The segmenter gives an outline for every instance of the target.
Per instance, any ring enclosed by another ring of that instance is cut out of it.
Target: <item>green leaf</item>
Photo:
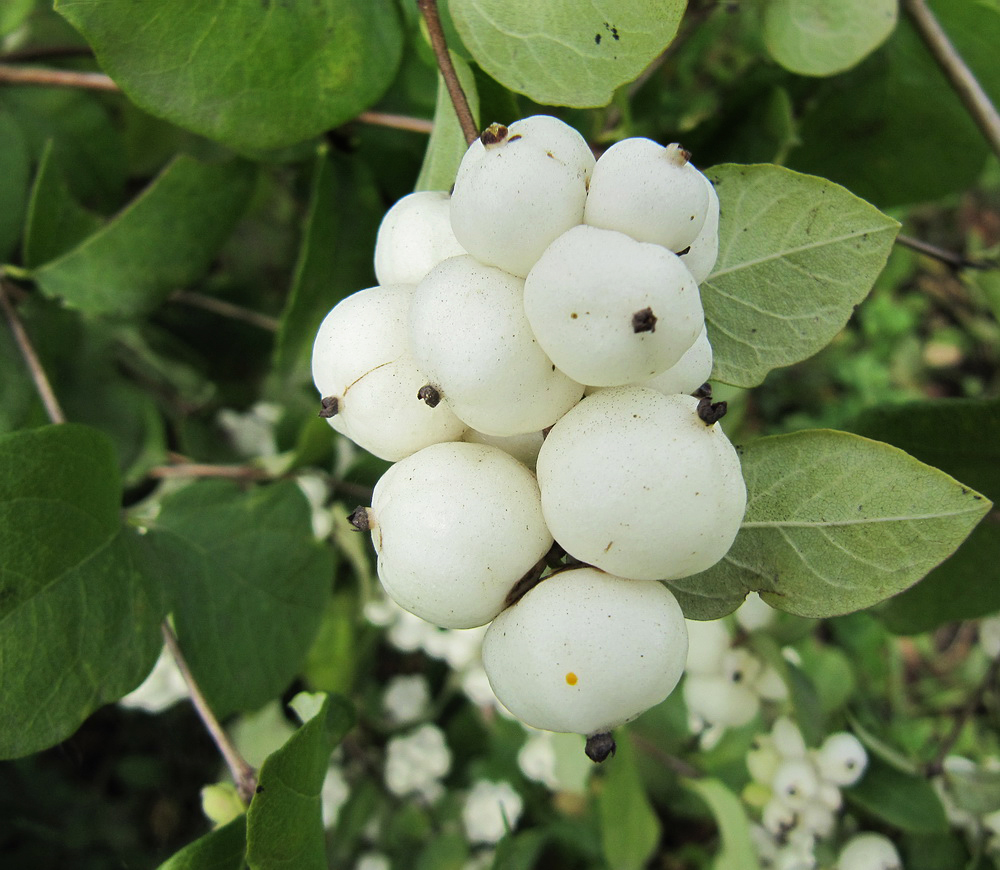
[[[802,114],[799,130],[802,145],[789,154],[789,166],[829,178],[884,208],[939,198],[960,192],[975,183],[990,148],[910,21],[904,15],[886,46],[852,71],[822,83]],[[996,47],[1000,42],[1000,10],[995,3],[930,0],[930,6],[960,55],[995,104],[1000,101],[1000,65],[996,61]]]
[[[804,360],[830,342],[868,293],[887,259],[900,224],[836,184],[775,166],[722,164],[706,172],[717,188],[721,206],[719,258],[712,274],[700,288],[715,359],[713,378],[735,386],[752,387],[762,382],[769,370]]]
[[[760,866],[756,858],[756,851],[750,836],[750,825],[743,805],[739,798],[720,781],[713,779],[685,780],[685,786],[704,800],[709,807],[718,826],[721,840],[721,848],[712,865],[719,870],[759,870]]]
[[[166,497],[147,537],[158,553],[160,569],[172,592],[172,608],[177,634],[188,662],[215,713],[221,717],[235,711],[255,709],[285,689],[302,664],[320,622],[333,573],[331,550],[313,540],[309,504],[291,480],[245,492],[227,481],[201,481]]]
[[[278,866],[300,870],[327,870],[320,794],[332,751],[353,724],[353,713],[345,702],[334,696],[323,696],[323,701],[315,713],[289,739],[286,744],[267,759],[260,770],[257,793],[251,802],[247,815],[247,862],[252,870],[272,870]]]
[[[5,4],[0,9],[0,36],[5,36],[20,27],[34,8],[35,0],[6,0]]]
[[[34,268],[58,257],[81,242],[100,228],[103,222],[101,218],[85,209],[77,202],[70,191],[54,158],[54,143],[50,140],[42,153],[31,192],[22,244],[22,258],[26,267]]]
[[[647,795],[639,771],[639,761],[626,735],[618,735],[616,755],[607,761],[602,789],[598,797],[597,805],[604,856],[611,870],[642,870],[655,850],[660,836],[660,824]]]
[[[953,399],[916,402],[895,406],[874,408],[861,415],[850,427],[855,433],[885,441],[942,470],[974,488],[996,503],[1000,496],[1000,400]],[[877,613],[893,632],[909,634],[924,632],[950,621],[980,617],[1000,610],[1000,584],[995,583],[994,570],[1000,559],[1000,525],[994,515],[978,526],[952,558],[936,568],[920,583],[886,603]]]
[[[1000,771],[975,768],[969,770],[949,769],[946,763],[944,775],[949,791],[953,796],[957,806],[961,809],[979,816],[990,814],[1000,809]]]
[[[183,155],[177,157],[137,199],[101,230],[64,255],[36,270],[33,277],[46,295],[63,299],[68,305],[90,314],[130,315],[152,309],[172,291],[201,276],[239,218],[252,192],[253,171],[248,164],[235,161],[211,166]]]
[[[493,870],[532,870],[538,866],[538,858],[549,838],[548,830],[536,828],[504,836],[497,844],[493,866]]]
[[[245,815],[241,815],[229,823],[203,836],[175,854],[160,866],[157,870],[241,870],[245,867],[247,819]]]
[[[443,78],[439,74],[433,127],[428,143],[424,159],[415,187],[417,191],[434,190],[450,190],[455,180],[459,165],[468,147],[465,137]],[[468,64],[453,52],[449,52],[474,118],[479,125],[479,101],[475,78]]]
[[[413,866],[415,870],[462,870],[466,866],[470,856],[469,845],[464,835],[458,832],[437,834],[420,852]]]
[[[318,149],[312,180],[309,209],[299,250],[291,294],[282,315],[275,352],[275,371],[283,376],[309,378],[311,352],[316,333],[324,316],[339,300],[356,291],[374,284],[373,251],[378,225],[384,210],[369,168],[358,159],[333,155],[325,145]]]
[[[0,105],[0,178],[4,179],[0,187],[0,259],[6,258],[14,247],[21,234],[23,215],[28,193],[30,165],[26,138],[15,117]]]
[[[0,690],[4,714],[0,722],[0,758],[18,757],[46,748],[69,736],[92,711],[132,690],[153,667],[162,645],[158,627],[164,613],[159,591],[145,582],[142,540],[118,524],[121,492],[114,449],[102,433],[84,426],[67,424],[19,432],[0,437]]]
[[[531,0],[450,0],[449,8],[459,34],[478,64],[492,77],[509,89],[525,95],[540,104],[580,107],[607,106],[616,88],[636,78],[673,40],[686,6],[685,0],[619,0],[599,6],[567,0],[552,0],[542,3]]]
[[[944,832],[948,831],[948,823],[940,800],[931,784],[920,775],[905,773],[887,764],[877,757],[872,757],[863,777],[858,784],[844,791],[845,798],[851,803],[862,808],[873,816],[901,830],[921,834]]]
[[[297,143],[349,120],[378,100],[392,81],[401,57],[402,33],[392,0],[271,0],[222,4],[210,0],[160,4],[153,15],[147,5],[129,0],[58,0],[55,8],[80,30],[93,48],[102,68],[117,82],[134,103],[154,115],[240,150],[273,149]]]
[[[841,0],[833,4],[825,0],[767,0],[763,16],[764,39],[768,50],[774,59],[785,68],[800,75],[827,76],[852,68],[885,41],[896,26],[899,0]]]
[[[990,501],[943,473],[886,444],[833,430],[810,430],[759,439],[742,450],[742,468],[748,491],[748,506],[742,527],[730,552],[712,569],[670,584],[685,591],[697,590],[723,598],[757,590],[771,606],[802,616],[827,617],[867,608],[912,585],[957,548],[990,507]]]

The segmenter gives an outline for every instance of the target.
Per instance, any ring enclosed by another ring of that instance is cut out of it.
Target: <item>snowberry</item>
[[[782,838],[798,824],[798,815],[796,811],[785,803],[778,797],[774,797],[764,807],[762,813],[762,822],[765,829],[777,837]]]
[[[710,181],[702,174],[703,181],[709,196],[708,207],[704,224],[698,234],[685,252],[680,257],[696,280],[700,284],[711,275],[717,261],[719,245],[719,226],[720,208],[718,195]]]
[[[689,712],[710,724],[728,727],[739,727],[751,721],[760,709],[759,698],[747,684],[735,683],[722,674],[713,675],[691,674],[686,678],[683,688],[683,696]]]
[[[594,158],[587,143],[578,132],[554,117],[541,115],[517,121],[508,128],[498,124],[491,125],[468,149],[458,170],[451,203],[451,222],[456,238],[469,253],[484,263],[524,277],[548,245],[569,228],[582,222],[589,178],[594,165]]]
[[[775,772],[772,787],[775,797],[793,809],[802,809],[819,795],[820,782],[814,767],[808,760],[797,758],[783,760]]]
[[[377,571],[387,593],[403,608],[429,622],[448,628],[470,628],[485,624],[500,612],[512,587],[550,548],[552,541],[541,514],[537,484],[531,472],[499,448],[456,442],[433,445],[393,465],[375,485],[372,506],[362,520],[369,525],[378,558]]]
[[[775,720],[772,726],[770,737],[777,751],[786,759],[799,758],[806,758],[807,748],[801,731],[789,717],[782,716]]]
[[[472,443],[489,444],[500,448],[528,467],[534,469],[539,451],[543,442],[543,435],[541,431],[509,436],[494,436],[485,434],[474,429],[468,429],[464,434],[462,440]]]
[[[838,870],[902,870],[902,862],[898,852],[892,842],[882,835],[873,833],[863,833],[855,836],[844,846],[839,855],[837,863]]]
[[[414,359],[457,416],[470,426],[487,434],[505,436],[536,432],[551,425],[580,399],[584,388],[556,369],[533,335],[523,308],[523,280],[467,256],[450,258],[433,269],[417,287],[410,310],[410,340]]]
[[[853,785],[859,781],[867,765],[868,759],[866,749],[855,736],[846,732],[839,732],[827,737],[814,758],[820,774],[825,781],[844,787]]]
[[[708,569],[725,555],[735,538],[745,510],[746,494],[738,455],[718,424],[707,425],[698,414],[698,400],[684,395],[667,396],[639,386],[606,389],[587,397],[558,421],[547,436],[538,456],[537,471],[546,521],[556,541],[574,557],[620,576],[641,579],[668,579],[684,577]]]
[[[679,257],[659,246],[639,242],[622,233],[579,225],[562,234],[545,251],[526,277],[524,288],[524,306],[530,325],[543,350],[562,371],[578,382],[602,387],[641,381],[661,373],[673,365],[691,348],[705,324],[696,282]]]
[[[782,759],[769,737],[758,735],[747,754],[746,761],[747,767],[752,779],[762,785],[770,786],[773,781],[776,772],[781,763]]]
[[[490,625],[483,644],[483,662],[496,695],[511,712],[528,725],[547,730],[593,735],[606,733],[665,699],[681,679],[687,648],[687,633],[680,606],[666,587],[658,582],[625,580],[588,566],[555,573],[527,592],[517,603],[502,612]]]
[[[693,345],[685,352],[678,361],[661,373],[638,384],[668,395],[680,393],[693,393],[710,378],[713,366],[713,351],[707,335],[707,329],[703,327]]]
[[[724,659],[731,646],[731,636],[724,622],[720,620],[699,621],[695,620],[686,620],[689,640],[686,670],[687,674],[717,674],[722,672]]]
[[[455,237],[451,227],[450,214],[451,199],[449,193],[438,191],[419,191],[408,195],[396,202],[385,215],[379,227],[375,246],[374,261],[375,274],[379,284],[406,283],[416,284],[436,265],[448,257],[462,255],[466,253]]]
[[[639,241],[662,245],[671,251],[680,252],[693,243],[704,225],[709,205],[709,195],[703,175],[689,163],[689,156],[677,143],[664,147],[649,139],[636,137],[620,141],[607,150],[596,163],[589,187],[584,220],[589,225],[622,232]]]
[[[523,800],[507,781],[494,782],[480,779],[474,785],[466,797],[462,812],[462,821],[468,840],[473,843],[497,843],[507,831],[516,827],[523,810]]]
[[[362,289],[338,303],[323,320],[313,345],[312,370],[314,382],[323,399],[323,414],[332,427],[380,458],[396,461],[430,444],[459,438],[466,427],[444,403],[432,408],[415,397],[428,378],[418,369],[408,350],[408,313],[415,285],[396,284]]]

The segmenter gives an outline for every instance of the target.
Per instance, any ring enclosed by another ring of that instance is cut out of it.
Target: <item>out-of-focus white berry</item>
[[[414,675],[399,675],[392,678],[387,686],[383,696],[383,708],[390,720],[396,724],[408,724],[420,718],[425,712],[430,699],[430,692],[426,678],[418,673]]]
[[[394,737],[387,744],[384,776],[386,785],[390,792],[401,797],[413,794],[419,794],[433,799],[441,789],[439,781],[450,769],[451,757],[442,729],[427,723],[406,735]]]
[[[765,806],[762,813],[762,823],[766,830],[778,838],[784,838],[786,834],[798,824],[798,814],[796,810],[790,807],[778,797],[774,797]]]
[[[800,730],[788,717],[782,716],[774,721],[770,735],[775,747],[784,759],[805,758],[807,753],[805,741]]]
[[[387,856],[378,852],[368,852],[361,855],[355,866],[355,870],[391,870],[391,862]]]
[[[689,642],[686,669],[686,674],[718,674],[722,672],[724,658],[730,647],[731,637],[724,620],[701,621],[697,620],[686,620]]]
[[[863,833],[852,837],[840,852],[837,863],[837,870],[902,870],[902,861],[893,843],[882,835],[874,833]]]
[[[779,848],[774,836],[760,824],[750,823],[750,838],[755,848],[756,853],[766,867],[771,867],[778,856]]]
[[[152,670],[146,678],[138,687],[118,701],[119,706],[134,709],[140,709],[150,713],[158,713],[172,706],[179,701],[189,696],[187,686],[173,658],[164,646]]]
[[[789,844],[780,850],[779,854],[774,864],[774,870],[814,870],[817,866],[817,860],[809,847]]]
[[[782,757],[777,751],[769,737],[760,734],[748,752],[746,760],[748,770],[753,780],[763,785],[770,786],[773,781],[776,772],[782,761]]]
[[[246,812],[246,808],[232,781],[204,786],[200,792],[202,812],[212,823],[215,828],[223,826]]]
[[[424,642],[423,649],[431,657],[442,660],[454,671],[463,671],[479,659],[486,626],[470,629],[439,629],[429,635]]]
[[[979,628],[979,643],[983,650],[989,657],[994,658],[1000,657],[1000,616],[994,616],[980,620]]]
[[[839,787],[832,782],[821,781],[820,785],[820,789],[817,797],[818,801],[833,811],[839,810],[843,803],[843,797]]]
[[[523,722],[537,728],[590,735],[606,732],[632,719],[667,697],[681,677],[687,648],[687,633],[680,605],[665,586],[655,581],[634,581],[611,576],[590,566],[555,573],[527,592],[518,602],[502,612],[488,628],[483,646],[483,663],[498,699]]]
[[[658,245],[639,242],[621,233],[580,225],[566,232],[549,246],[527,276],[524,285],[524,309],[539,344],[555,365],[576,382],[600,387],[636,383],[658,375],[679,361],[695,342],[704,326],[704,316],[697,284],[679,257]]]
[[[860,780],[867,766],[868,758],[865,748],[854,735],[846,732],[838,732],[827,737],[815,756],[816,765],[821,777],[826,781],[842,787],[847,787],[855,784]]]
[[[494,782],[480,779],[474,785],[466,797],[462,812],[463,827],[470,842],[494,844],[498,842],[508,830],[513,830],[519,821],[523,808],[523,800],[507,781]]]
[[[835,811],[822,802],[815,799],[799,810],[799,822],[802,829],[820,838],[827,838],[831,836],[836,826],[837,817]]]
[[[381,627],[387,627],[393,624],[401,613],[406,612],[388,597],[379,597],[366,602],[363,607],[363,613],[365,617],[371,624]]]
[[[425,647],[430,637],[434,636],[436,629],[431,623],[400,608],[403,613],[390,625],[387,635],[389,642],[397,649],[403,652],[414,652]]]
[[[416,284],[437,264],[447,258],[467,254],[453,233],[450,220],[451,197],[446,191],[419,191],[410,194],[397,201],[385,215],[378,230],[374,255],[375,274],[379,284],[407,283]]]
[[[556,768],[556,755],[552,732],[533,730],[524,744],[519,751],[517,756],[518,764],[523,774],[528,778],[546,785],[550,789],[555,791],[558,787],[558,781],[555,774]]]
[[[237,452],[248,457],[274,456],[277,452],[275,428],[283,410],[277,403],[257,402],[244,414],[228,408],[220,410],[217,417],[218,423]]]
[[[689,711],[709,724],[727,727],[739,727],[748,723],[756,716],[760,708],[759,698],[749,686],[739,683],[735,683],[722,674],[688,674],[683,685],[683,696]]]
[[[788,688],[777,669],[772,666],[765,666],[754,683],[754,689],[763,700],[774,701],[781,701],[788,698]]]
[[[542,514],[538,486],[532,472],[497,447],[454,442],[433,445],[395,464],[375,485],[368,519],[376,552],[378,575],[387,593],[405,610],[444,628],[470,628],[486,624],[500,612],[512,587],[549,549],[552,542]]]
[[[740,607],[736,610],[734,615],[737,622],[745,631],[750,632],[766,628],[774,623],[776,616],[776,611],[763,601],[757,592],[750,592]]]
[[[702,174],[689,162],[687,154],[676,143],[665,147],[649,139],[634,137],[617,142],[602,155],[593,169],[584,217],[587,224],[624,233],[639,241],[661,245],[673,252],[679,252],[693,243],[704,225],[709,207],[709,189]]]
[[[775,773],[772,788],[776,797],[788,806],[797,810],[805,807],[818,796],[820,784],[814,767],[807,759],[793,758],[782,761]]]
[[[744,648],[735,648],[730,650],[724,655],[722,663],[722,675],[732,683],[747,685],[753,687],[762,671],[762,665],[759,659],[750,652]]]
[[[512,716],[495,694],[486,671],[481,665],[472,665],[461,674],[460,684],[461,690],[474,705],[484,710],[495,710],[509,719]]]
[[[575,130],[554,117],[539,115],[520,120],[507,127],[493,125],[469,147],[458,169],[451,204],[451,222],[456,238],[478,260],[521,277],[526,276],[547,246],[565,231],[582,222],[587,198],[587,188],[594,165],[594,157],[583,137]]]
[[[335,825],[341,808],[346,802],[350,791],[349,786],[339,765],[331,764],[324,779],[321,790],[322,817],[324,829],[330,829]]]

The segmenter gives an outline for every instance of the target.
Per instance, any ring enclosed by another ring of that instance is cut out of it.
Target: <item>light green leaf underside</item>
[[[814,354],[831,341],[869,291],[885,263],[900,225],[835,183],[775,166],[724,164],[706,171],[720,197],[720,248],[715,270],[700,287],[715,359],[713,378],[736,386],[751,387],[761,383],[770,369],[791,365]]]
[[[468,147],[449,94],[443,79],[439,74],[433,128],[415,187],[416,191],[435,190],[449,190],[454,182],[459,165]],[[474,76],[469,66],[455,52],[449,52],[463,90],[469,102],[471,112],[479,125],[479,100]]]
[[[243,151],[277,148],[297,143],[347,121],[379,99],[393,79],[401,57],[402,33],[393,0],[257,0],[227,4],[211,0],[151,4],[122,0],[58,0],[56,7],[90,42],[101,66],[137,105],[156,116]]]
[[[992,503],[947,475],[888,445],[834,430],[810,430],[757,440],[742,451],[743,471],[748,491],[748,507],[742,528],[728,556],[707,572],[671,582],[671,586],[709,602],[737,602],[753,589],[774,607],[806,617],[827,617],[867,608],[909,587],[952,553],[987,512]]]
[[[616,88],[636,78],[673,40],[685,8],[686,0],[549,0],[450,0],[449,7],[460,36],[478,64],[492,77],[508,88],[541,104],[588,107],[608,105]]]
[[[750,836],[750,824],[743,805],[739,798],[720,781],[713,779],[685,780],[685,786],[700,797],[710,808],[718,826],[721,842],[721,847],[712,866],[718,870],[759,870],[760,866],[756,858],[756,851]]]
[[[69,306],[91,314],[129,315],[151,310],[171,292],[200,277],[242,213],[252,191],[254,174],[249,164],[234,161],[224,164],[205,164],[183,154],[175,159],[131,204],[104,227],[61,256],[36,270],[33,277],[46,295],[63,299]]]
[[[769,0],[764,8],[763,25],[765,44],[772,57],[787,70],[804,75],[827,76],[846,70],[858,63],[886,40],[896,26],[899,0]]]
[[[617,870],[642,870],[650,859],[660,838],[661,826],[648,797],[640,772],[638,757],[626,734],[621,737],[614,760],[607,770],[597,802],[603,852],[608,866]]]

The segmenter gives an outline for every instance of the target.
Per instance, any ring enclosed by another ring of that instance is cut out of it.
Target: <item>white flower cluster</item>
[[[683,149],[637,138],[620,141],[596,160],[580,133],[551,116],[533,116],[508,127],[494,123],[471,145],[459,168],[453,194],[423,193],[408,196],[387,213],[375,247],[376,285],[342,300],[325,318],[314,343],[312,371],[329,424],[370,452],[395,463],[375,486],[371,507],[353,514],[355,526],[371,531],[382,585],[403,608],[442,628],[475,628],[494,620],[484,643],[484,663],[493,688],[509,710],[531,726],[600,737],[667,697],[681,677],[687,638],[679,605],[661,581],[689,576],[714,565],[730,548],[743,516],[747,496],[737,453],[717,423],[725,409],[699,390],[713,367],[698,285],[711,271],[718,253],[718,197]],[[554,542],[584,567],[557,573],[519,597],[516,586],[551,551]]]
[[[763,866],[777,870],[811,870],[817,865],[813,851],[817,841],[829,838],[835,831],[838,813],[842,804],[841,788],[855,784],[861,779],[868,762],[867,753],[861,743],[849,732],[840,732],[829,735],[818,750],[809,750],[798,727],[788,717],[779,717],[768,735],[759,735],[747,757],[747,767],[762,796],[762,824],[754,826],[754,837]]]

